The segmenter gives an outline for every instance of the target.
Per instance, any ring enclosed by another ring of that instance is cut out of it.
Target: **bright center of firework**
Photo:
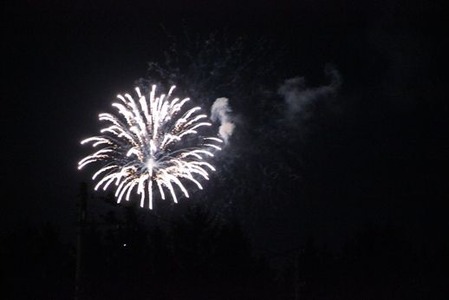
[[[150,158],[147,162],[147,167],[151,175],[154,166],[155,164],[155,162],[153,158]]]
[[[116,187],[115,195],[119,203],[123,197],[128,201],[133,190],[142,197],[139,205],[143,206],[147,198],[151,210],[153,206],[153,189],[157,188],[161,198],[165,200],[165,190],[169,191],[174,202],[177,202],[176,192],[181,191],[185,197],[190,197],[184,184],[186,181],[194,184],[201,190],[200,178],[208,180],[208,171],[215,171],[214,167],[204,160],[213,156],[213,152],[221,149],[217,144],[224,142],[216,137],[203,137],[200,132],[203,127],[212,126],[206,114],[200,114],[201,108],[197,106],[186,110],[184,106],[191,100],[188,98],[182,99],[170,97],[176,87],[172,86],[167,95],[163,94],[156,98],[156,86],[152,86],[151,92],[146,96],[141,95],[140,88],[136,88],[138,102],[129,94],[116,96],[121,102],[111,104],[119,111],[116,115],[105,113],[99,114],[99,120],[107,122],[108,126],[100,130],[101,135],[87,138],[80,144],[91,143],[94,148],[99,146],[99,150],[81,160],[78,164],[79,169],[93,162],[101,166],[91,179],[101,178],[97,183],[95,189],[102,187],[105,191],[113,182]]]

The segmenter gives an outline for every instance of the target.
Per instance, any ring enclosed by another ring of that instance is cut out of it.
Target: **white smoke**
[[[328,85],[321,86],[314,88],[307,88],[304,77],[296,77],[285,80],[278,90],[278,93],[283,96],[287,107],[287,116],[290,118],[299,114],[306,118],[310,112],[307,108],[314,102],[319,100],[328,98],[335,95],[342,82],[340,73],[334,67],[328,66],[325,68],[325,72],[330,78],[332,82]]]
[[[217,98],[213,104],[211,108],[211,120],[215,122],[219,121],[221,124],[219,128],[219,134],[223,139],[227,143],[229,139],[233,132],[235,125],[231,120],[230,114],[232,111],[228,103],[228,98]]]

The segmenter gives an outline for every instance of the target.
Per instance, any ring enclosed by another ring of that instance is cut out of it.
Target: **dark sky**
[[[365,222],[385,223],[392,222],[406,228],[421,238],[431,236],[440,239],[449,227],[444,208],[447,195],[448,149],[447,121],[448,105],[445,99],[442,46],[444,37],[438,6],[427,1],[245,1],[172,1],[139,1],[125,5],[117,1],[77,1],[71,4],[63,4],[59,1],[26,1],[3,4],[2,15],[3,40],[2,81],[2,180],[3,192],[2,219],[8,232],[24,222],[40,223],[50,221],[69,231],[76,218],[75,206],[79,183],[88,176],[75,170],[77,162],[85,153],[78,141],[97,130],[96,115],[108,108],[116,93],[129,90],[135,80],[145,76],[147,62],[161,57],[168,40],[160,25],[176,32],[185,24],[190,31],[202,33],[226,28],[231,34],[272,38],[292,53],[286,77],[305,76],[312,85],[318,86],[329,83],[322,73],[327,62],[334,64],[344,80],[338,98],[341,114],[329,121],[324,117],[309,122],[315,133],[306,137],[305,167],[296,174],[304,179],[303,190],[304,198],[297,197],[293,206],[279,204],[267,215],[258,216],[258,224],[274,234],[264,244],[274,240],[277,231],[300,235],[315,234],[325,240],[332,240],[350,230],[355,230]],[[279,155],[289,149],[279,149]]]

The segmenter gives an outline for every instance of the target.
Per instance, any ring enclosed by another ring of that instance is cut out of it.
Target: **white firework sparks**
[[[141,197],[140,206],[143,207],[147,198],[151,210],[153,207],[153,189],[157,186],[161,198],[165,200],[165,190],[169,191],[174,202],[177,203],[176,190],[180,190],[186,198],[190,196],[184,182],[191,182],[201,189],[200,178],[208,180],[208,171],[215,171],[214,167],[203,159],[214,156],[213,152],[221,149],[218,145],[224,141],[216,137],[203,137],[198,134],[198,130],[204,127],[212,125],[205,114],[201,114],[201,107],[196,107],[186,110],[182,108],[190,99],[170,98],[175,86],[171,87],[167,95],[163,94],[156,98],[156,87],[154,84],[148,98],[141,94],[140,88],[135,88],[138,98],[136,102],[130,94],[116,96],[122,101],[112,104],[118,111],[118,115],[103,113],[99,114],[99,120],[107,122],[109,126],[101,129],[101,135],[88,138],[82,141],[81,144],[91,143],[94,148],[99,147],[99,150],[79,161],[78,170],[92,163],[101,163],[101,168],[92,176],[93,181],[99,178],[94,190],[102,187],[104,191],[114,182],[116,186],[115,195],[119,204],[123,197],[128,201],[133,190]]]

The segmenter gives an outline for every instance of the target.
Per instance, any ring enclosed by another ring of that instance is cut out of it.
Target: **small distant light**
[[[128,245],[125,243],[124,242],[123,247],[126,247]]]

